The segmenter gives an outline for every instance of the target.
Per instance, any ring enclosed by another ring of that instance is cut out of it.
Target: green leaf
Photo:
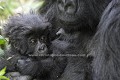
[[[4,68],[0,71],[0,76],[3,76],[6,72],[6,67]]]
[[[2,45],[3,43],[3,46],[6,42],[6,39],[0,35],[0,45]]]
[[[11,80],[5,76],[0,76],[0,80]]]

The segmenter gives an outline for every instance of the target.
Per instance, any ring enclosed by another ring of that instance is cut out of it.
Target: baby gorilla
[[[13,71],[15,70],[20,72],[23,75],[29,75],[34,77],[32,78],[36,78],[39,80],[39,79],[46,80],[55,80],[60,76],[63,71],[65,67],[67,62],[65,57],[53,57],[49,55],[54,54],[55,54],[57,49],[54,50],[54,48],[51,49],[51,28],[52,28],[51,24],[48,22],[49,21],[40,15],[32,14],[24,14],[19,16],[14,16],[10,18],[7,24],[4,29],[4,31],[7,38],[8,36],[11,46],[11,48],[7,51],[6,56],[10,57],[11,56],[15,55],[19,55],[19,59],[18,57],[17,62],[13,60],[15,59],[16,61],[16,57],[13,57],[9,60],[12,63],[14,63],[15,67]]]

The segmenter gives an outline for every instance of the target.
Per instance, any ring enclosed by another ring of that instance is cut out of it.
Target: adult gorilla
[[[45,4],[43,6],[40,10],[41,12],[39,13],[44,14],[48,15],[47,16],[50,20],[53,25],[54,25],[53,30],[55,30],[56,33],[60,27],[64,29],[66,34],[61,36],[60,37],[58,40],[63,41],[65,41],[71,44],[66,53],[78,55],[84,55],[82,54],[88,55],[89,53],[90,52],[86,52],[89,50],[88,45],[89,47],[89,43],[95,34],[96,32],[97,25],[99,24],[101,16],[106,7],[110,2],[112,0],[49,0],[45,0]],[[89,59],[85,56],[77,56],[75,57],[68,57],[68,62],[63,74],[61,76],[59,80],[91,80],[90,69],[91,59]]]
[[[120,80],[120,0],[112,0],[112,1],[108,6],[104,12],[100,21],[98,28],[98,30],[94,38],[93,39],[91,44],[92,48],[91,54],[96,53],[94,54],[93,67],[94,72],[93,76],[93,80]]]
[[[47,13],[48,16],[55,26],[56,27],[63,27],[67,33],[71,33],[73,34],[75,32],[82,32],[84,34],[90,35],[95,33],[96,32],[96,28],[100,20],[102,14],[104,10],[108,4],[111,0],[98,0],[100,1],[96,0],[45,0],[45,2],[42,8],[39,9],[41,10],[39,10],[41,14],[43,14]]]

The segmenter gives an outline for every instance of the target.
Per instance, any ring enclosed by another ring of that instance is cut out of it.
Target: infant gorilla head
[[[46,19],[40,15],[32,14],[23,14],[19,16],[14,16],[9,19],[7,24],[6,25],[4,29],[5,34],[9,39],[11,46],[11,47],[6,54],[7,55],[13,55],[15,56],[11,59],[13,60],[9,60],[10,62],[15,64],[16,68],[16,70],[20,72],[21,74],[26,75],[30,75],[36,78],[44,80],[56,80],[61,74],[63,72],[67,62],[65,57],[57,57],[48,56],[55,53],[56,53],[51,47],[51,28],[52,28],[50,23],[49,23],[47,19]],[[14,55],[18,54],[19,54],[20,58],[19,59],[15,59],[18,58]],[[14,63],[15,62],[14,60],[17,60],[17,63]]]
[[[21,56],[18,60],[16,64],[17,70],[23,74],[28,75],[36,75],[39,67],[42,68],[42,67],[41,61],[46,59],[48,54],[51,53],[50,48],[51,41],[50,37],[50,33],[51,25],[45,18],[40,15],[32,14],[32,13],[30,14],[23,14],[16,16],[11,17],[6,25],[4,29],[5,34],[9,39],[11,46],[11,47],[7,54],[15,55],[18,54]],[[42,70],[44,69],[40,69]],[[39,72],[41,72],[40,70]]]
[[[51,43],[50,34],[51,24],[43,17],[39,15],[31,14],[25,14],[18,16],[14,16],[9,19],[8,23],[5,28],[5,33],[8,38],[9,36],[11,47],[11,49],[18,53],[22,55],[33,56],[40,56],[45,55],[50,53],[49,48]]]

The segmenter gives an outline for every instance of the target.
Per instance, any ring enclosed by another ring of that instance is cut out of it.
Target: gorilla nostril
[[[65,5],[65,9],[69,9],[67,8],[72,7],[74,6],[70,3]]]
[[[40,50],[44,50],[44,46],[40,48],[42,49]]]
[[[64,8],[67,13],[70,14],[74,14],[76,10],[76,5],[74,5],[74,4],[70,2],[71,3],[67,3]]]
[[[44,50],[46,46],[44,45],[42,45],[39,49],[39,51]]]

